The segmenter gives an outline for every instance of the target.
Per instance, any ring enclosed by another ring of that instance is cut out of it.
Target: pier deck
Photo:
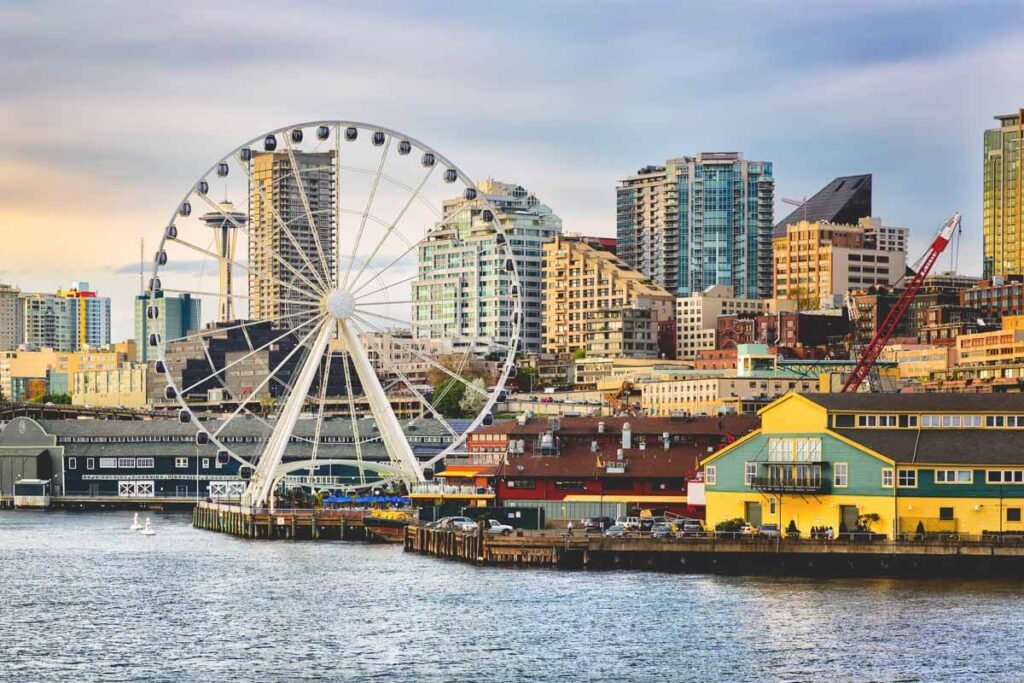
[[[694,573],[806,576],[893,576],[921,578],[939,576],[1024,578],[1024,543],[977,541],[850,541],[693,538],[654,539],[645,537],[609,538],[597,535],[567,537],[564,532],[529,532],[508,536],[490,536],[486,534],[409,526],[406,530],[404,550],[482,565],[505,566],[537,566],[579,569],[642,569]]]
[[[251,539],[364,540],[369,540],[365,524],[367,512],[363,510],[278,509],[272,512],[268,509],[244,507],[233,504],[216,503],[201,501],[193,508],[193,526],[199,528]]]

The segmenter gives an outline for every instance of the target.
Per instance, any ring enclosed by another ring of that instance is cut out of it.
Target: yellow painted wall
[[[781,496],[755,493],[715,492],[708,489],[706,493],[706,527],[712,529],[720,522],[731,519],[744,517],[746,502],[761,502],[762,523],[777,523],[783,531],[792,519],[803,536],[808,537],[812,526],[831,527],[834,532],[838,532],[841,520],[841,505],[854,505],[858,507],[858,514],[878,513],[881,520],[871,525],[872,531],[892,536],[895,511],[893,498],[881,496],[803,495],[788,494]],[[773,497],[776,501],[776,513],[771,515],[769,502]]]
[[[777,523],[784,530],[793,519],[803,536],[808,536],[811,526],[828,526],[837,532],[841,521],[840,505],[857,505],[859,514],[877,513],[881,519],[872,525],[872,531],[893,537],[894,533],[914,534],[921,520],[927,533],[950,532],[980,536],[984,531],[1024,532],[1024,522],[1007,522],[1005,508],[1021,508],[1024,512],[1024,499],[1004,499],[1001,506],[999,498],[932,498],[830,495],[820,496],[803,496],[787,494],[781,498],[781,507],[778,495],[763,495],[756,493],[715,492],[708,490],[706,494],[706,523],[710,530],[721,521],[745,517],[745,502],[761,502],[762,523]],[[954,507],[954,521],[939,520],[941,507]],[[769,501],[773,497],[776,501],[776,513],[771,515]],[[893,520],[899,518],[900,531],[894,532]]]

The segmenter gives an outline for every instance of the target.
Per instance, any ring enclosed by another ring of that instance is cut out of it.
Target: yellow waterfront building
[[[901,394],[788,394],[761,410],[761,427],[702,461],[708,526],[739,518],[756,526],[772,523],[784,530],[792,525],[805,537],[813,527],[829,527],[836,533],[868,530],[888,537],[943,534],[974,535],[1024,532],[1024,394],[959,394],[937,393]]]

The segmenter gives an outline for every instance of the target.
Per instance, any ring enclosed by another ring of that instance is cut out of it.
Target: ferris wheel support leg
[[[421,466],[416,458],[375,372],[368,360],[356,333],[346,320],[339,320],[339,327],[347,349],[377,424],[382,440],[391,459],[401,464],[402,468],[413,482],[425,482]]]
[[[310,387],[318,371],[333,330],[330,324],[323,322],[304,364],[300,371],[290,394],[264,450],[260,456],[256,470],[243,496],[243,505],[262,506],[270,497],[270,507],[273,508],[273,499],[270,495],[273,484],[273,472],[281,462],[297,421],[303,408]]]

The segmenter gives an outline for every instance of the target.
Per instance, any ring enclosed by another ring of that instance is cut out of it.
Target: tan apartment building
[[[786,233],[773,239],[773,291],[776,298],[788,298],[796,301],[800,310],[814,309],[827,304],[834,296],[878,285],[892,286],[904,275],[906,266],[906,252],[893,249],[890,245],[906,244],[906,240],[892,237],[885,233],[886,248],[878,247],[876,242],[882,233],[881,223],[876,219],[864,219],[857,225],[834,224],[822,221],[802,221],[786,226]]]
[[[81,370],[72,374],[70,387],[72,395],[72,404],[77,405],[99,407],[116,407],[143,408],[147,402],[147,391],[150,370],[147,364],[132,362],[113,369],[101,369]]]
[[[674,297],[667,291],[617,257],[614,253],[602,249],[586,238],[557,235],[553,241],[544,245],[543,347],[545,353],[573,353],[582,348],[587,357],[616,358],[659,358],[658,332],[660,324],[670,324],[673,318]]]
[[[880,356],[881,360],[896,361],[900,379],[921,380],[928,379],[932,373],[948,371],[955,363],[956,351],[953,347],[928,344],[917,345],[911,344],[894,344],[886,347]]]
[[[703,413],[713,415],[724,411],[739,412],[738,406],[745,399],[762,398],[766,400],[779,397],[790,391],[805,393],[818,391],[818,378],[779,377],[767,376],[739,377],[734,372],[726,376],[689,378],[641,384],[641,409],[645,415],[658,416],[668,416],[681,413],[692,415]]]

